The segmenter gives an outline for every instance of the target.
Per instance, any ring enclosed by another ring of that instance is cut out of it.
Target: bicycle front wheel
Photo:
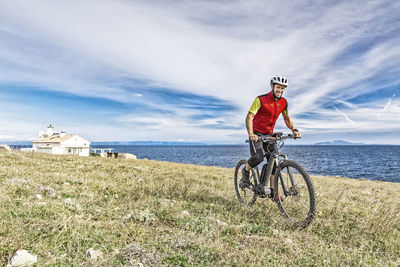
[[[236,194],[240,202],[241,203],[250,206],[254,204],[256,200],[257,196],[256,194],[257,178],[256,173],[254,169],[251,169],[250,173],[249,178],[251,184],[245,187],[241,185],[242,173],[242,169],[246,166],[247,162],[246,160],[240,160],[237,164],[236,168],[235,169],[234,179],[234,183]]]
[[[288,160],[283,160],[279,165],[279,167],[275,177],[274,189],[275,199],[282,214],[292,222],[294,227],[307,227],[312,221],[316,212],[316,196],[312,182],[307,172],[301,165],[296,162]]]

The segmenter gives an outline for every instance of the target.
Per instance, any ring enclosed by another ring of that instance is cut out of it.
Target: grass
[[[4,265],[17,249],[25,249],[38,256],[38,265],[119,266],[123,265],[134,266],[138,261],[147,266],[235,266],[300,265],[304,266],[339,265],[377,265],[395,266],[400,264],[400,184],[395,183],[316,176],[312,177],[317,195],[317,215],[313,223],[305,230],[292,229],[281,215],[277,206],[269,200],[258,199],[253,208],[239,205],[233,186],[233,169],[141,160],[108,159],[93,157],[62,156],[2,151],[0,155],[0,265]],[[96,260],[89,259],[84,253],[90,248],[102,251],[104,256]]]

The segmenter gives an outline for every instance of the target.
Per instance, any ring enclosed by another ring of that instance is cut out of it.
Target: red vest
[[[272,92],[265,95],[258,96],[262,105],[256,114],[253,119],[253,130],[262,134],[272,134],[274,129],[275,124],[279,116],[282,112],[287,106],[287,100],[283,97],[275,101],[274,97]]]

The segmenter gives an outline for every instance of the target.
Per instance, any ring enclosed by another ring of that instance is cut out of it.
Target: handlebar
[[[271,135],[260,135],[258,136],[258,140],[264,142],[278,141],[288,139],[298,139],[302,137],[296,137],[292,134],[282,135],[284,134],[280,132],[276,132]],[[250,142],[248,141],[250,140],[246,140],[246,143]]]

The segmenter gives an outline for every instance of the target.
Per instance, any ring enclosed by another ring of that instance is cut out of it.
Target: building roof
[[[59,135],[53,135],[49,137],[42,138],[31,142],[34,143],[60,143],[69,139],[77,135],[73,134],[68,134],[62,137]]]
[[[12,150],[11,147],[5,144],[0,144],[0,150],[4,149],[5,150],[11,151]]]

